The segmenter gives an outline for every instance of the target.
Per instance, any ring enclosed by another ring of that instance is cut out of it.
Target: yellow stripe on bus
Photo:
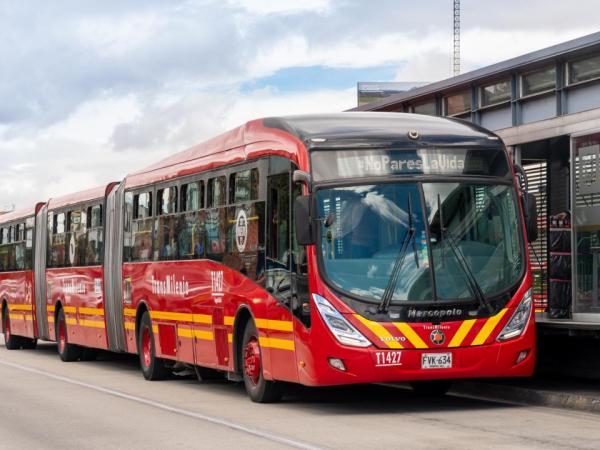
[[[78,310],[80,314],[104,316],[104,309],[100,308],[80,307],[79,306]]]
[[[376,322],[371,321],[363,317],[358,314],[354,314],[355,319],[356,318],[367,327],[376,335],[380,338],[380,340],[386,344],[390,348],[402,349],[404,347],[399,343],[394,338],[383,326]]]
[[[447,347],[459,347],[462,343],[469,332],[475,323],[477,319],[471,319],[469,320],[465,320],[461,325],[452,339]]]
[[[192,320],[194,323],[207,324],[212,324],[212,316],[204,314],[192,314]]]
[[[286,350],[294,350],[295,346],[293,340],[275,338],[263,337],[259,337],[259,342],[262,347],[268,348],[272,348]]]
[[[54,312],[55,310],[55,306],[52,305],[48,305],[47,307],[47,311],[50,312]]]
[[[420,349],[428,348],[427,344],[423,341],[419,335],[413,330],[411,326],[406,323],[401,322],[397,322],[393,324],[407,339],[415,348]]]
[[[48,323],[53,323],[55,322],[54,317],[53,315],[48,315],[47,317]]]
[[[67,318],[65,319],[67,324],[70,325],[77,325],[77,320],[74,318]]]
[[[289,321],[274,320],[264,319],[259,319],[255,319],[257,328],[262,329],[293,332],[293,322]]]
[[[8,307],[9,311],[26,311],[31,312],[33,307],[31,306],[33,305],[21,304],[9,304]]]
[[[124,308],[123,310],[124,316],[133,317],[137,316],[136,315],[136,310],[132,308]]]
[[[212,324],[212,317],[208,315],[183,313],[160,311],[151,311],[150,315],[152,319],[177,321],[184,322],[190,322],[203,323]]]
[[[124,328],[127,330],[135,330],[135,328],[136,324],[133,322],[125,322],[124,324]]]
[[[63,306],[63,311],[66,313],[76,313],[76,307],[72,306]]]
[[[497,315],[493,316],[488,319],[483,327],[479,332],[473,341],[471,345],[480,345],[484,343],[488,338],[498,323],[506,313],[508,309],[504,307]]]
[[[233,325],[234,323],[234,317],[232,316],[224,316],[224,325],[229,326]]]
[[[228,343],[232,343],[233,341],[233,335],[232,333],[228,333],[227,337],[228,339]]]
[[[209,331],[201,330],[194,330],[186,328],[178,328],[177,332],[178,336],[183,337],[188,337],[190,338],[195,337],[202,340],[214,340],[213,333]]]
[[[82,319],[79,321],[79,325],[86,327],[97,328],[104,328],[105,326],[104,322],[102,321],[90,320]]]

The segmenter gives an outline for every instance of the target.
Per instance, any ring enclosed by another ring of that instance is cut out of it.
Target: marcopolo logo
[[[432,319],[439,320],[451,317],[455,317],[462,316],[463,310],[459,308],[438,309],[432,310],[419,310],[414,308],[410,308],[407,313],[408,319]]]

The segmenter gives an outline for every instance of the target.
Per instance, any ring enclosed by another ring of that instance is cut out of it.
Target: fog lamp
[[[525,350],[520,352],[516,360],[516,364],[518,364],[524,360],[527,356],[529,352],[529,350]]]
[[[330,358],[332,357],[328,358],[328,361],[331,366],[337,369],[342,371],[346,371],[346,370],[345,366],[342,360],[337,358]]]

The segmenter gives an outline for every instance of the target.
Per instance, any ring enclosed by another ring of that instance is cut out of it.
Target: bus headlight
[[[503,341],[517,337],[523,333],[528,322],[531,313],[532,297],[532,289],[529,289],[524,295],[521,301],[514,312],[511,318],[497,338],[498,341]]]
[[[331,332],[341,344],[358,347],[367,347],[371,345],[371,342],[365,337],[333,307],[329,301],[317,294],[313,294],[313,299],[320,315]]]

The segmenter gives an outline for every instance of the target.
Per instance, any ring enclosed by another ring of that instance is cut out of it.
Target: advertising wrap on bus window
[[[393,175],[472,175],[509,177],[510,171],[505,152],[501,149],[455,149],[429,148],[427,149],[395,150],[358,150],[336,151],[315,151],[312,155],[314,179],[318,181],[345,178],[382,176]]]

